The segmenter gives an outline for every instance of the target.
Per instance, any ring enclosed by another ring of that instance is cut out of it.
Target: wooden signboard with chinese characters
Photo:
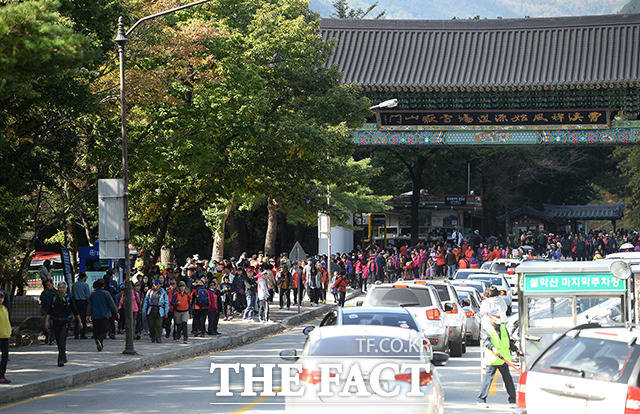
[[[475,110],[464,111],[414,110],[409,111],[397,110],[385,110],[376,113],[379,129],[384,130],[442,130],[471,129],[475,130],[498,129],[543,129],[547,130],[560,129],[610,129],[611,113],[616,110],[610,109],[564,109],[560,110]]]

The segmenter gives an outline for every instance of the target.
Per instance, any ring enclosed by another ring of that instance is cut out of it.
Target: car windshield
[[[471,293],[472,292],[466,291],[461,290],[456,292],[461,300],[468,299],[470,302],[472,307],[478,307],[478,305],[475,298]]]
[[[497,286],[502,286],[503,282],[502,278],[498,277],[483,276],[477,275],[471,275],[470,278],[472,280],[482,280],[486,281],[492,285]]]
[[[370,356],[375,355],[376,358],[395,357],[420,357],[423,345],[417,340],[415,344],[407,340],[395,337],[385,336],[345,335],[319,339],[309,344],[308,351],[308,355],[313,356],[335,356],[342,357],[359,356],[363,355]]]
[[[640,354],[639,346],[629,346],[626,342],[622,342],[604,339],[588,338],[580,336],[573,338],[565,336],[550,348],[532,368],[531,371],[570,376],[576,376],[599,380],[626,384],[635,366],[635,362]]]
[[[481,294],[483,294],[485,289],[485,287],[481,284],[469,284],[470,287],[472,287]]]
[[[374,288],[368,300],[367,305],[374,306],[400,306],[404,305],[425,306],[432,306],[432,302],[428,290],[423,288],[401,287],[392,287],[378,287]]]
[[[344,325],[376,325],[400,327],[403,328],[416,330],[418,329],[412,317],[406,313],[395,313],[383,312],[379,313],[369,312],[351,312],[343,314],[342,323]]]
[[[507,268],[506,264],[502,263],[495,263],[491,266],[491,270],[496,273],[505,273],[507,272]]]
[[[446,285],[438,284],[432,284],[429,286],[432,286],[436,291],[441,301],[450,301],[451,297],[447,286]]]
[[[467,279],[472,273],[473,275],[473,271],[465,270],[459,270],[454,273],[453,279],[457,280],[460,279]]]

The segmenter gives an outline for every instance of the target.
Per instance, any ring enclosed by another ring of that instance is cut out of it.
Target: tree
[[[299,0],[277,1],[253,0],[238,1],[221,0],[212,3],[212,10],[221,30],[227,32],[216,55],[220,78],[209,94],[208,105],[219,113],[211,117],[209,123],[220,135],[218,152],[225,154],[219,179],[224,183],[216,196],[216,200],[252,200],[249,204],[267,206],[269,211],[265,252],[274,254],[278,210],[285,211],[296,206],[302,206],[317,195],[300,191],[316,180],[326,184],[330,181],[332,166],[341,150],[348,152],[346,145],[349,128],[363,122],[368,101],[357,97],[355,89],[340,85],[340,74],[332,68],[321,67],[330,54],[330,45],[322,40],[318,33],[319,18],[308,9],[308,3]],[[215,205],[209,212],[223,219],[215,231],[218,235],[223,234],[229,205]],[[213,254],[221,257],[220,247]],[[215,246],[223,246],[216,240]]]
[[[640,1],[638,0],[631,0],[621,8],[618,13],[623,14],[625,14],[640,13]]]
[[[386,11],[378,12],[374,10],[380,5],[377,1],[365,8],[354,8],[349,5],[347,0],[334,0],[333,2],[334,12],[331,17],[341,19],[365,19],[373,13],[377,13],[372,19],[381,19],[386,15]]]
[[[0,8],[0,33],[4,39],[0,47],[0,135],[0,158],[4,166],[0,176],[0,208],[3,212],[0,222],[0,256],[3,262],[1,277],[7,290],[12,293],[15,286],[20,284],[36,243],[42,236],[40,232],[47,219],[57,220],[61,217],[47,215],[49,210],[63,211],[51,203],[59,203],[58,190],[62,185],[61,177],[73,169],[73,158],[78,142],[76,131],[78,119],[95,108],[86,74],[94,68],[102,53],[100,46],[106,32],[98,19],[93,21],[86,13],[92,6],[71,1],[58,2],[30,0],[22,2],[5,2]],[[103,14],[108,14],[114,7],[106,6],[101,9]]]

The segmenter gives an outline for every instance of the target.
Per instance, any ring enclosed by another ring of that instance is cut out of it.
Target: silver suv
[[[395,283],[374,285],[370,287],[364,300],[361,304],[367,307],[401,307],[410,312],[421,329],[425,338],[429,341],[434,351],[447,351],[449,340],[449,331],[445,319],[445,309],[433,287],[417,285],[410,283],[397,282]]]
[[[454,288],[449,281],[445,280],[438,281],[434,280],[413,280],[414,284],[429,286],[435,290],[439,297],[445,308],[445,322],[449,329],[449,343],[450,355],[453,357],[459,357],[466,352],[466,344],[465,335],[467,318],[460,300]]]

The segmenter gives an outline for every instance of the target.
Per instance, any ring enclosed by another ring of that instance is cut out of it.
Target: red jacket
[[[189,293],[186,289],[183,294],[178,290],[174,292],[170,301],[172,305],[174,311],[190,311],[191,305],[191,298]]]
[[[339,275],[332,287],[332,289],[334,288],[336,289],[340,292],[346,292],[346,288],[348,284],[348,280],[344,279]]]
[[[217,297],[213,291],[209,289],[207,289],[207,294],[209,298],[209,310],[212,311],[217,311]]]

